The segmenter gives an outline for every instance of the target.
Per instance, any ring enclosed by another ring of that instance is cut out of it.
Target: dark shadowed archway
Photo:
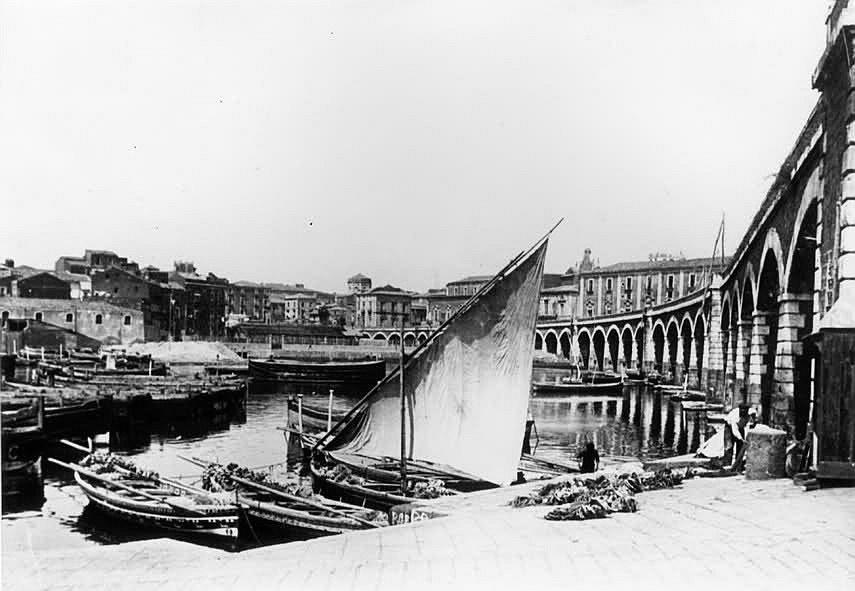
[[[777,385],[775,381],[775,372],[778,326],[778,301],[780,294],[780,287],[778,267],[778,262],[773,251],[768,249],[765,257],[758,282],[757,299],[757,315],[761,315],[756,321],[766,325],[768,333],[757,335],[758,344],[762,352],[761,357],[764,370],[761,375],[760,392],[761,418],[763,423],[769,424],[772,416],[772,401]]]
[[[628,326],[626,326],[621,335],[623,354],[626,368],[633,368],[633,334],[632,329]]]
[[[591,356],[591,345],[592,345],[590,337],[587,331],[581,331],[578,335],[577,339],[579,350],[579,354],[581,358],[581,366],[586,369],[589,368],[589,364]]]
[[[664,373],[664,360],[665,338],[665,333],[661,324],[654,325],[652,337],[654,348],[654,369],[660,373]]]
[[[593,334],[593,342],[594,356],[597,370],[604,370],[605,341],[603,331],[599,330]]]
[[[608,369],[614,371],[618,371],[618,363],[620,339],[617,329],[612,328],[609,332],[607,337],[609,354],[611,365]]]
[[[571,342],[570,338],[569,333],[563,331],[559,339],[559,343],[561,355],[563,358],[568,359],[570,358],[571,350]]]
[[[668,349],[668,369],[670,372],[670,377],[676,378],[677,372],[676,370],[678,359],[677,355],[678,351],[678,344],[679,334],[676,322],[670,322],[666,333],[666,337]]]
[[[792,300],[785,305],[797,309],[800,327],[796,331],[796,341],[793,345],[793,393],[794,429],[796,439],[803,439],[807,432],[807,425],[810,414],[811,394],[813,382],[812,371],[812,360],[818,356],[818,351],[811,345],[804,342],[804,338],[813,332],[815,311],[814,292],[815,286],[817,203],[815,200],[808,208],[798,229],[797,236],[791,259],[787,289]]]
[[[545,344],[547,352],[554,354],[558,353],[557,352],[558,341],[556,336],[553,332],[548,332],[545,337]]]

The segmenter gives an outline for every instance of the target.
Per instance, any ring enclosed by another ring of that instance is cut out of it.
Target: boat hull
[[[577,395],[594,394],[592,395],[611,394],[620,395],[623,390],[623,383],[619,382],[589,383],[533,383],[532,390],[535,397]]]
[[[355,383],[363,385],[374,385],[384,377],[386,372],[385,361],[381,360],[346,362],[307,362],[287,360],[278,361],[268,360],[251,360],[249,362],[249,373],[252,378],[262,380],[285,381],[295,383],[324,383],[332,385],[351,385]]]
[[[186,534],[210,536],[228,539],[236,539],[239,533],[239,523],[237,511],[233,509],[213,511],[210,515],[182,515],[176,510],[166,506],[161,509],[156,509],[143,502],[136,502],[122,499],[117,495],[109,493],[102,488],[92,484],[77,472],[74,479],[93,505],[104,513],[126,522],[141,526],[162,529]]]

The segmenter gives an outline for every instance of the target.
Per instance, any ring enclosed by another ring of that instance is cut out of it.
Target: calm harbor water
[[[589,440],[594,442],[606,462],[635,458],[656,458],[694,451],[706,435],[705,419],[697,413],[682,413],[680,403],[671,401],[668,395],[640,386],[625,387],[622,395],[533,398],[529,407],[537,428],[530,441],[537,455],[566,462],[575,462],[575,453]],[[286,421],[288,387],[277,391],[254,387],[248,396],[245,415],[220,417],[201,423],[165,423],[137,426],[131,431],[111,434],[110,447],[117,453],[129,456],[139,465],[166,475],[193,481],[201,471],[178,457],[184,455],[256,467],[285,462],[285,443],[282,431],[276,429]],[[162,532],[144,532],[117,524],[86,507],[87,501],[68,471],[43,462],[41,469],[44,495],[36,494],[14,498],[3,496],[3,545],[12,548],[25,544],[32,550],[60,545],[69,546],[112,543],[162,536]],[[319,393],[313,396],[304,386],[305,402],[319,406],[327,404],[328,395]],[[347,409],[357,399],[337,394],[334,404],[337,409]],[[73,461],[81,455],[62,448],[51,451]],[[317,392],[328,392],[327,388],[319,386]],[[262,539],[266,543],[284,540]]]

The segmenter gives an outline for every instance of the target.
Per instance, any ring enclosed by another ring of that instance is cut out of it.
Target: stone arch
[[[572,351],[572,340],[570,330],[565,328],[560,332],[559,337],[559,349],[561,356],[568,360],[571,357]]]
[[[665,362],[665,327],[661,320],[657,320],[654,324],[651,337],[653,342],[654,354],[653,366],[655,371],[665,374],[664,360]]]
[[[635,350],[636,354],[635,367],[640,370],[643,370],[644,366],[643,365],[646,360],[645,357],[646,354],[644,341],[645,335],[644,331],[645,324],[643,320],[637,324],[633,331],[633,337],[636,349]]]
[[[706,333],[706,323],[703,316],[699,314],[694,325],[693,340],[693,344],[695,355],[695,365],[692,369],[695,374],[696,384],[704,383],[702,379],[704,366],[703,361]]]
[[[595,368],[599,370],[603,370],[604,366],[605,350],[606,336],[604,331],[601,327],[597,327],[594,331],[592,338],[593,349],[595,364]]]
[[[361,335],[361,338],[367,339],[371,339],[371,335],[368,333],[367,332],[363,332]]]
[[[591,360],[591,353],[592,341],[590,333],[587,329],[584,328],[579,330],[576,339],[582,367],[588,368]]]
[[[677,376],[681,381],[685,375],[691,376],[693,366],[692,361],[693,341],[694,327],[691,316],[687,312],[683,316],[680,322],[680,336],[681,346],[678,347],[678,353],[682,353],[682,357],[678,360],[682,375]]]
[[[609,358],[610,363],[607,369],[614,371],[618,371],[618,365],[620,342],[620,335],[616,325],[611,325],[607,332],[607,339]]]
[[[728,378],[732,370],[732,365],[730,361],[731,321],[731,315],[732,313],[730,292],[726,292],[722,300],[720,324],[720,345],[722,353],[722,370],[723,382],[726,394],[728,391]],[[726,407],[729,407],[729,401],[725,400]]]
[[[665,338],[668,354],[666,364],[667,373],[673,378],[677,378],[677,365],[680,360],[678,358],[678,341],[680,337],[680,327],[675,318],[671,317],[666,325]]]
[[[404,335],[404,343],[405,347],[411,347],[415,346],[416,342],[416,337],[414,333],[409,332]]]
[[[380,333],[377,333],[372,337],[374,341],[375,340],[379,341],[383,341],[385,342],[387,340],[384,334]]]
[[[417,339],[418,343],[421,344],[425,343],[427,339],[427,334],[422,332],[418,334]]]
[[[621,345],[623,349],[623,356],[625,368],[632,368],[637,360],[634,359],[633,351],[634,345],[634,332],[631,325],[626,324],[621,332]]]
[[[777,386],[775,379],[775,355],[777,348],[778,318],[778,304],[781,291],[782,264],[777,259],[778,255],[774,249],[766,249],[761,263],[755,298],[756,303],[751,345],[751,359],[749,393],[753,402],[757,402],[759,397],[762,423],[769,424],[772,417],[772,399]]]
[[[778,306],[782,326],[776,359],[776,380],[787,389],[792,388],[792,409],[785,420],[794,427],[795,439],[803,439],[807,433],[813,387],[812,363],[819,353],[813,343],[804,342],[804,338],[813,332],[817,309],[816,288],[816,256],[818,241],[817,228],[821,206],[815,195],[807,200],[803,199],[793,232],[785,278],[786,294]]]
[[[540,332],[536,331],[535,336],[535,350],[542,350],[543,348],[543,338]]]
[[[389,345],[396,346],[400,346],[400,336],[396,333],[390,333],[387,339],[387,344]]]
[[[751,319],[756,306],[756,288],[756,279],[753,266],[749,265],[747,269],[740,294],[740,306],[739,315],[741,319],[746,320]]]
[[[775,264],[775,269],[777,273],[777,283],[779,286],[784,285],[785,269],[786,260],[783,251],[780,238],[776,228],[772,227],[767,232],[765,238],[761,256],[761,276],[768,259],[769,251],[773,252]]]
[[[550,329],[546,333],[544,339],[545,348],[547,352],[553,354],[557,354],[558,341],[558,337],[554,331]]]
[[[789,286],[791,278],[793,274],[794,256],[798,247],[797,242],[806,221],[813,219],[811,237],[815,238],[815,230],[817,223],[817,213],[819,200],[823,190],[819,166],[817,166],[811,174],[802,193],[801,199],[792,229],[791,238],[785,262],[782,285]]]

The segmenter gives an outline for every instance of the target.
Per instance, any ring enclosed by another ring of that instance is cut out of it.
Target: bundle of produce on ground
[[[682,483],[683,477],[667,469],[656,473],[647,472],[643,473],[634,472],[617,474],[601,475],[597,477],[579,478],[548,484],[526,496],[518,496],[510,504],[515,507],[523,507],[535,505],[561,505],[544,516],[549,520],[585,520],[606,517],[609,513],[622,512],[636,512],[638,508],[634,495],[639,492],[677,486]]]

